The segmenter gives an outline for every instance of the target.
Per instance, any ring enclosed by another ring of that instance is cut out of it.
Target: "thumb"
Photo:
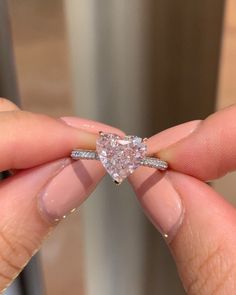
[[[18,274],[29,260],[39,248],[42,242],[56,224],[58,220],[62,219],[75,208],[79,206],[91,192],[104,175],[104,171],[97,161],[72,161],[68,158],[64,158],[49,163],[22,171],[2,181],[0,185],[0,290],[0,294]]]
[[[64,157],[63,150],[60,159],[45,163],[45,164],[19,171],[14,175],[0,182],[0,285],[0,294],[4,290],[22,269],[31,257],[39,248],[44,239],[57,223],[57,221],[63,218],[75,208],[79,206],[92,191],[104,175],[105,171],[101,164],[97,161],[89,161],[83,160],[73,161],[69,158]],[[67,117],[62,119],[68,124],[74,127],[97,134],[99,130],[114,132],[120,132],[118,130],[100,123]]]
[[[191,176],[177,172],[169,171],[166,173],[161,173],[155,170],[141,166],[129,179],[145,211],[155,226],[159,229],[166,239],[174,258],[182,281],[187,293],[192,295],[227,294],[235,294],[236,260],[236,210],[209,186],[205,183]],[[177,141],[191,133],[191,137],[194,129],[200,123],[196,121],[178,126],[157,135],[149,140],[149,150],[156,152],[161,148],[173,143],[173,138]],[[154,149],[158,146],[157,150]]]
[[[187,294],[196,295],[223,294],[235,294],[236,260],[236,214],[235,209],[220,196],[208,185],[192,177],[175,172],[167,172],[164,176],[157,172],[148,171],[148,168],[142,168],[133,176],[131,181],[141,203],[147,214],[154,224],[162,233],[165,237],[175,260],[179,273]]]
[[[199,123],[191,134],[178,141],[178,140],[173,144],[169,143],[157,150],[159,157],[160,157],[170,163],[171,169],[193,176],[204,181],[219,178],[227,173],[236,169],[236,119],[236,104],[219,111],[211,115],[207,118]]]

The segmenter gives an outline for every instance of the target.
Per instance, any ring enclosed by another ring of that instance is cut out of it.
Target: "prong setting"
[[[168,167],[168,163],[159,159],[159,158],[154,155],[150,156],[147,156],[147,147],[146,143],[147,139],[132,135],[122,137],[116,134],[99,131],[100,136],[97,140],[96,145],[96,150],[86,150],[74,149],[71,153],[71,158],[75,160],[85,159],[88,160],[99,160],[103,165],[106,170],[110,175],[116,185],[120,185],[124,179],[130,175],[140,166],[144,166],[161,170],[166,170]]]
[[[113,180],[114,183],[118,186],[122,183],[116,180]]]

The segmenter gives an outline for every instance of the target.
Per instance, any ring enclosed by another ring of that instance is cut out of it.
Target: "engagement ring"
[[[100,160],[103,165],[116,184],[120,184],[125,178],[131,174],[140,166],[145,166],[162,170],[166,170],[168,167],[168,163],[155,157],[150,157],[146,156],[147,150],[146,140],[139,137],[130,135],[123,138],[116,134],[110,133],[105,133],[101,131],[96,143],[96,150],[86,150],[74,149],[71,153],[71,157],[75,160],[83,159],[90,160]]]

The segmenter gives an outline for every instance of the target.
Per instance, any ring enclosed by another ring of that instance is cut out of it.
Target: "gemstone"
[[[140,166],[146,154],[147,150],[147,146],[140,137],[130,135],[123,138],[116,134],[108,133],[101,133],[99,138],[97,140],[96,151],[97,149],[98,156],[101,162],[107,171],[116,183],[120,183],[136,169]]]

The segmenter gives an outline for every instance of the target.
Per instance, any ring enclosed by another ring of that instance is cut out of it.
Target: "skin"
[[[54,212],[50,215],[39,203],[39,196],[49,185],[49,191],[53,191],[56,197],[61,196],[59,201],[60,207],[56,204],[57,209],[56,213],[66,213],[64,209],[71,209],[60,203],[63,197],[69,198],[64,192],[72,189],[69,201],[75,206],[75,197],[77,201],[76,206],[80,205],[86,198],[105,174],[103,167],[97,161],[81,162],[77,161],[73,163],[68,156],[73,148],[94,149],[98,131],[113,132],[122,134],[119,130],[96,122],[74,118],[55,119],[42,115],[22,111],[6,99],[0,99],[0,108],[1,140],[0,155],[0,171],[11,169],[14,175],[0,182],[0,292],[4,290],[19,273],[38,249],[45,238],[57,224],[53,218]],[[58,186],[63,185],[59,191],[55,191],[50,184],[57,177],[62,176],[64,172],[63,182],[59,181]],[[66,162],[66,168],[62,168]],[[80,164],[79,168],[74,166]],[[52,194],[48,195],[52,198]]]
[[[212,115],[202,121],[189,122],[164,131],[147,140],[149,154],[154,154],[167,161],[171,167],[166,173],[160,173],[150,168],[140,167],[128,178],[137,195],[147,215],[156,227],[164,234],[163,229],[168,233],[167,243],[176,263],[179,274],[188,295],[234,294],[236,290],[236,212],[234,207],[226,201],[205,182],[214,179],[236,169],[236,106],[231,106]],[[21,111],[13,104],[3,98],[0,102],[1,141],[0,152],[0,171],[12,169],[15,174],[0,183],[0,290],[4,289],[21,270],[31,257],[39,248],[43,240],[55,225],[51,220],[42,215],[38,209],[38,193],[53,176],[56,160],[67,157],[73,147],[90,148],[95,148],[95,141],[98,130],[123,134],[118,130],[95,122],[72,118],[66,118],[62,121],[45,116]],[[84,166],[91,177],[93,184],[78,191],[81,197],[80,203],[84,200],[104,175],[104,169],[100,165],[92,167]],[[172,210],[172,202],[167,203],[163,196],[167,191],[169,200],[181,200],[176,203],[179,210]],[[167,213],[170,207],[175,218],[182,211],[181,218],[166,219],[166,214],[161,215],[162,210]],[[160,213],[155,205],[156,198],[165,205]],[[64,185],[70,185],[69,180]],[[18,152],[14,152],[17,147]]]
[[[140,168],[129,180],[137,193],[144,180],[149,187],[145,195],[139,194],[139,199],[147,214],[152,220],[155,226],[159,216],[152,211],[153,199],[158,196],[161,203],[160,194],[164,194],[166,190],[170,191],[169,186],[173,188],[172,195],[178,194],[182,202],[184,213],[181,221],[177,228],[173,228],[170,237],[167,242],[176,263],[179,274],[187,294],[195,295],[235,294],[236,290],[236,213],[235,208],[209,186],[206,181],[219,178],[227,173],[236,169],[236,106],[234,105],[211,115],[203,121],[190,122],[169,129],[149,139],[149,151],[168,161],[170,168],[168,172],[162,175],[162,181],[152,181],[149,186],[147,178],[154,173],[144,168]],[[149,193],[153,197],[150,202]]]

